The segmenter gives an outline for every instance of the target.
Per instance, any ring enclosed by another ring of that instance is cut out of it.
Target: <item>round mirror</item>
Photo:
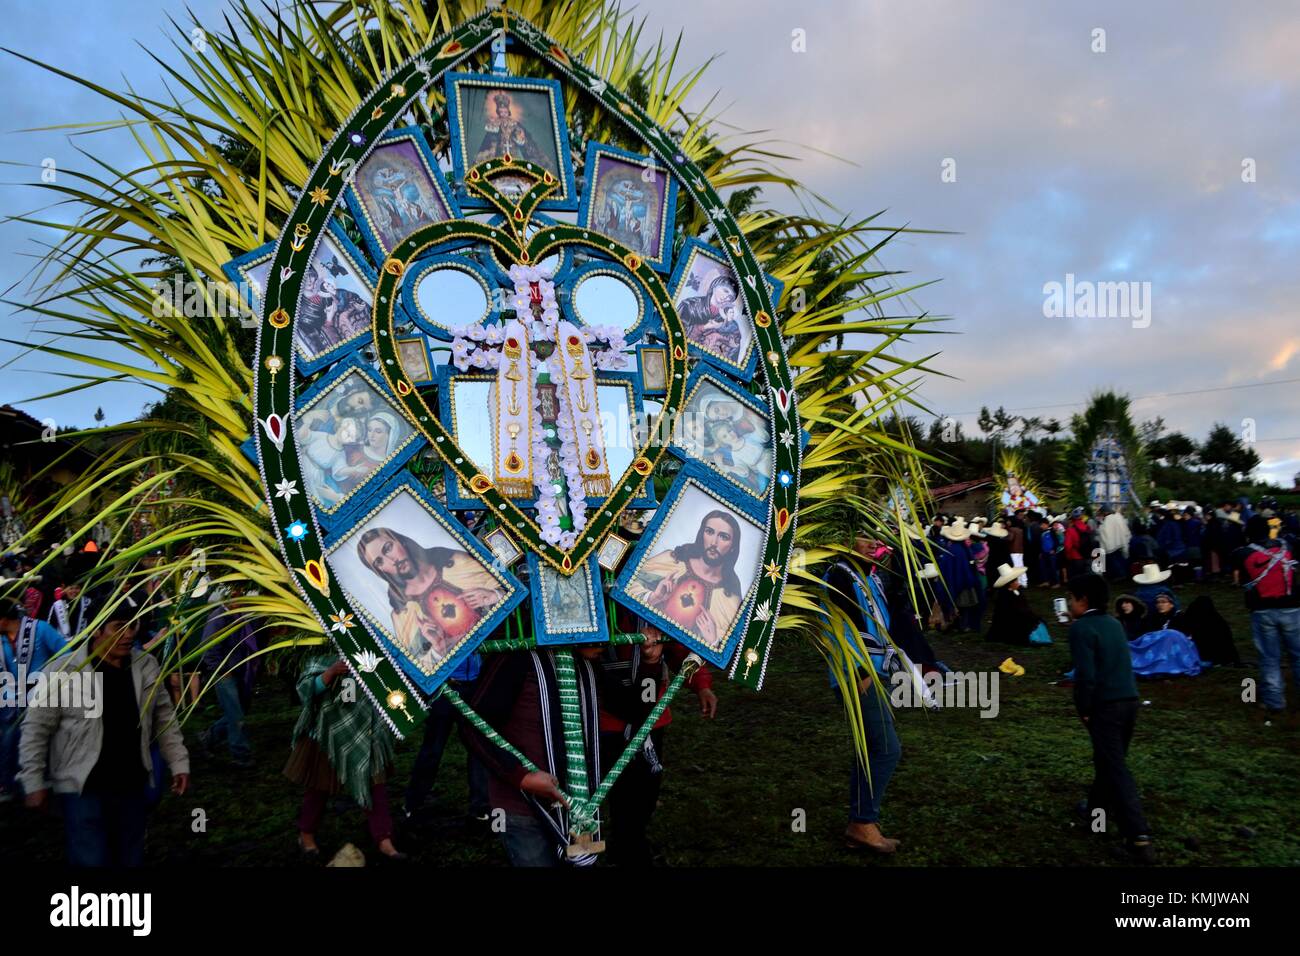
[[[488,292],[478,278],[465,270],[450,266],[432,269],[418,277],[414,292],[416,305],[423,318],[440,328],[447,329],[481,322],[489,313]]]
[[[641,299],[629,284],[617,276],[605,273],[593,273],[580,279],[573,291],[573,306],[576,314],[585,325],[612,325],[628,333],[640,323],[642,310]]]

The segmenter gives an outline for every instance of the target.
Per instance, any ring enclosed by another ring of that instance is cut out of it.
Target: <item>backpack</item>
[[[1243,587],[1248,590],[1253,589],[1259,598],[1267,600],[1285,598],[1292,595],[1294,569],[1296,564],[1289,549],[1285,544],[1278,542],[1277,547],[1267,548],[1259,544],[1251,544],[1243,563],[1244,571],[1251,579]]]

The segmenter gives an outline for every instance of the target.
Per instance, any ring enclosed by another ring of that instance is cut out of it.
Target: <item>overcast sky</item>
[[[913,281],[942,280],[912,296],[917,308],[952,317],[949,336],[923,339],[914,349],[943,347],[936,366],[956,378],[930,381],[922,395],[933,410],[972,422],[982,404],[1068,418],[1096,388],[1115,387],[1136,398],[1135,418],[1162,416],[1169,425],[1202,439],[1213,423],[1253,421],[1265,476],[1287,483],[1300,467],[1300,427],[1293,397],[1300,382],[1300,122],[1300,5],[1292,2],[1044,2],[1040,0],[917,0],[777,2],[773,0],[655,0],[641,6],[653,33],[685,31],[682,62],[695,63],[721,52],[693,99],[697,106],[716,91],[727,122],[783,140],[802,157],[791,170],[847,214],[887,211],[884,221],[958,233],[909,237],[891,244],[884,261]],[[114,85],[125,75],[141,91],[158,91],[158,68],[132,40],[159,45],[166,12],[184,14],[181,2],[123,0],[82,5],[71,22],[34,3],[5,12],[2,44]],[[37,165],[45,155],[73,162],[72,148],[62,134],[18,134],[10,130],[114,115],[95,96],[4,55],[0,158]],[[1046,316],[1044,286],[1073,283],[1132,282],[1146,314],[1089,317]],[[131,418],[148,396],[123,386],[114,399],[77,397],[24,406],[34,413],[83,425],[99,404],[114,418]],[[0,345],[0,401],[16,402],[57,385],[48,375],[14,374],[43,364]],[[40,230],[10,223],[0,229],[0,287],[9,288],[25,269],[14,253],[32,249]],[[4,186],[0,209],[11,214],[32,207],[31,195]],[[28,333],[5,309],[8,338]],[[194,0],[189,4],[205,18],[221,4]],[[6,167],[4,181],[32,178]]]

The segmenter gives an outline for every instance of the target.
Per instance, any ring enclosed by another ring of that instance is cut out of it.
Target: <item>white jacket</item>
[[[1132,534],[1127,521],[1118,513],[1112,512],[1102,521],[1098,534],[1098,541],[1101,548],[1108,554],[1121,551],[1126,558]]]
[[[47,706],[53,684],[42,683],[33,690],[23,719],[19,748],[19,781],[27,794],[50,788],[56,793],[80,794],[101,753],[104,733],[102,718],[88,716],[84,706],[71,706],[69,701],[54,700],[55,706]],[[154,784],[150,748],[156,733],[162,757],[172,775],[189,773],[189,758],[170,698],[160,679],[161,667],[152,655],[133,648],[130,663],[137,702],[143,708],[140,719],[140,759]],[[76,671],[82,667],[89,670],[87,645],[50,663],[45,671]]]

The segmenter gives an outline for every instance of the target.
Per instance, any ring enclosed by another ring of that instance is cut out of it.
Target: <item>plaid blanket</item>
[[[350,684],[355,699],[347,699],[343,690],[350,683],[344,678],[337,679],[320,694],[315,681],[338,659],[331,654],[307,660],[296,688],[304,706],[293,732],[294,741],[305,735],[315,741],[330,761],[344,790],[363,807],[370,807],[370,792],[373,774],[391,765],[394,755],[394,741],[390,731],[357,683]]]

